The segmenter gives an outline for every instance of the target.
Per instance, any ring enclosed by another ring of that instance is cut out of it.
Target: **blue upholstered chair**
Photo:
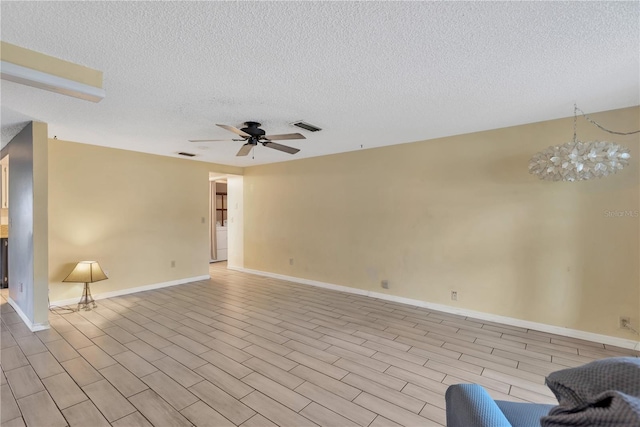
[[[540,427],[540,418],[547,415],[554,405],[500,401],[494,401],[482,386],[475,384],[457,384],[449,387],[445,393],[447,426],[454,427]]]
[[[582,366],[560,370],[549,374],[544,381],[559,401],[559,405],[552,405],[498,401],[494,401],[484,388],[476,384],[460,384],[450,386],[446,392],[446,411],[448,427],[501,427],[540,426],[542,417],[542,424],[547,427],[588,426],[611,426],[640,427],[640,357],[616,357],[597,360]]]

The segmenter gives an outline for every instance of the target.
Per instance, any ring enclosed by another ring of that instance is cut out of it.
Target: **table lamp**
[[[84,283],[84,289],[83,294],[78,304],[78,311],[82,308],[86,311],[91,310],[91,304],[95,309],[97,306],[91,295],[89,284],[95,282],[108,279],[97,261],[79,261],[73,270],[62,282]]]

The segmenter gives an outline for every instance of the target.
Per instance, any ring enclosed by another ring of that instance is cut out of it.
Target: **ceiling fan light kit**
[[[248,121],[244,123],[245,127],[241,129],[229,125],[219,124],[216,125],[235,134],[243,139],[232,139],[232,141],[245,141],[245,144],[241,147],[236,156],[246,156],[250,153],[252,148],[258,145],[259,143],[266,147],[291,154],[295,154],[300,151],[299,149],[273,142],[275,140],[287,140],[306,139],[304,135],[298,133],[271,135],[266,135],[266,132],[260,128],[261,123],[253,121]],[[190,142],[207,142],[228,141],[230,140],[190,140]]]

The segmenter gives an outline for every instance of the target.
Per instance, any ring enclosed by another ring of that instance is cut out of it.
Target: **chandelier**
[[[577,114],[578,110],[586,120],[603,130],[611,134],[626,135],[639,133],[640,130],[626,133],[611,131],[603,127],[588,117],[584,112],[574,105],[574,132],[572,141],[558,146],[552,146],[534,155],[529,162],[529,172],[544,180],[557,181],[577,181],[603,177],[613,174],[627,166],[630,158],[629,149],[614,142],[602,141],[594,141],[584,142],[577,139],[576,128]]]

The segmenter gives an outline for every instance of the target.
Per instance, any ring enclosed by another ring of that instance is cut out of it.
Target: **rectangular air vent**
[[[196,155],[191,153],[183,152],[179,152],[178,155],[189,157],[195,157]]]
[[[301,128],[312,132],[316,132],[322,130],[322,129],[316,126],[303,121],[299,121],[291,123],[291,125],[296,126]]]

